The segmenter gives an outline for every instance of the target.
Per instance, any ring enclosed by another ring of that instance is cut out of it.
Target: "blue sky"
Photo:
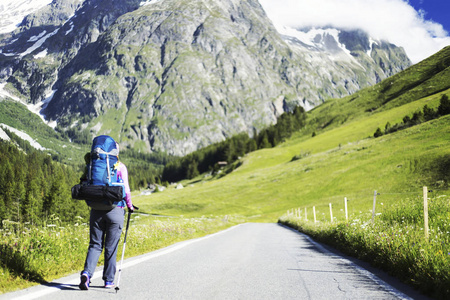
[[[442,25],[450,36],[450,0],[409,0],[410,5],[411,5],[418,11],[422,10],[424,14],[424,18],[427,20],[431,20]]]
[[[372,38],[384,40],[404,48],[409,58],[416,63],[434,54],[446,46],[450,46],[450,0],[259,0],[269,17],[276,27],[290,27],[295,28],[332,26],[344,29],[361,29],[367,32]]]

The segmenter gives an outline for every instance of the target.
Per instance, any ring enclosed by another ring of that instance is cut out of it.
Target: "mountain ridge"
[[[289,45],[271,23],[258,1],[229,0],[225,1],[151,1],[144,5],[139,1],[73,1],[59,0],[54,2],[54,11],[66,11],[67,20],[54,21],[50,27],[20,29],[1,41],[2,49],[0,56],[0,80],[7,83],[5,89],[30,103],[38,103],[46,99],[49,103],[41,113],[45,114],[48,121],[58,121],[57,130],[63,131],[73,127],[91,134],[111,134],[123,144],[146,152],[163,151],[177,155],[183,155],[241,132],[252,133],[276,122],[278,116],[298,105],[311,108],[329,98],[345,96],[411,65],[401,48],[386,44],[375,61],[363,51],[353,50],[354,55],[339,60],[329,54],[329,49],[316,49],[312,53],[309,48]],[[21,40],[29,41],[33,37],[38,41],[47,37],[34,51],[21,56],[29,47],[30,42],[15,46]],[[27,17],[23,24],[33,24],[33,20],[42,20],[37,16]],[[323,35],[332,44],[332,35]],[[19,37],[14,43],[7,43]]]

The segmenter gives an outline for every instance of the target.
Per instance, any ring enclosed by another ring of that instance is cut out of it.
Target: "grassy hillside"
[[[43,147],[47,149],[50,154],[56,159],[67,162],[76,161],[77,164],[81,162],[85,152],[90,148],[86,145],[79,145],[71,143],[67,140],[63,141],[61,135],[56,132],[42,121],[40,117],[30,111],[22,104],[11,99],[6,99],[0,98],[0,122],[23,132],[29,135]]]
[[[350,199],[355,210],[369,210],[374,189],[389,196],[383,196],[385,202],[396,201],[401,193],[416,192],[419,196],[422,186],[442,187],[441,179],[448,183],[449,175],[439,167],[450,156],[450,116],[445,117],[376,139],[372,138],[360,139],[372,135],[378,125],[397,119],[404,114],[406,109],[415,110],[415,105],[409,104],[399,112],[388,111],[366,119],[362,122],[353,122],[309,139],[302,137],[295,138],[280,147],[253,152],[242,159],[242,166],[230,174],[218,180],[208,180],[185,182],[186,188],[179,190],[173,188],[148,196],[137,196],[136,201],[142,203],[145,209],[155,213],[168,214],[200,215],[217,214],[240,214],[262,220],[274,221],[288,209],[295,207],[339,203],[346,197]],[[303,158],[291,162],[292,158],[299,153]]]
[[[162,193],[136,197],[146,210],[163,214],[205,215],[210,214],[240,214],[259,220],[274,221],[289,208],[308,205],[323,205],[342,201],[344,197],[351,199],[354,211],[369,210],[374,189],[381,192],[387,202],[395,202],[402,193],[415,192],[419,195],[423,184],[442,190],[448,189],[449,174],[441,167],[450,154],[450,120],[448,116],[375,139],[372,135],[378,127],[383,128],[388,121],[392,124],[401,122],[403,117],[422,109],[424,105],[436,109],[443,94],[450,96],[450,81],[446,80],[450,67],[450,46],[436,55],[372,87],[345,98],[332,100],[311,111],[308,116],[309,123],[306,128],[278,147],[256,151],[241,159],[240,167],[230,174],[218,180],[202,176],[192,181],[184,181],[185,189],[170,188]],[[291,162],[294,156],[301,158]],[[317,133],[313,138],[311,132]]]
[[[315,108],[311,113],[309,132],[325,129],[333,128],[351,120],[355,120],[367,117],[375,113],[388,110],[448,90],[450,85],[450,46],[427,59],[387,79],[372,87],[367,88],[350,96],[340,99],[333,99]]]

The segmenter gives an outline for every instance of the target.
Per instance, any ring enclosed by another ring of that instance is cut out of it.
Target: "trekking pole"
[[[126,244],[127,234],[129,226],[130,219],[132,211],[130,210],[129,209],[128,214],[127,223],[126,228],[124,240],[122,253],[120,267],[118,277],[117,286],[115,287],[116,293],[120,289],[119,286],[120,282],[120,278],[123,262],[124,256]],[[133,205],[133,208],[136,210],[140,209],[139,208]]]

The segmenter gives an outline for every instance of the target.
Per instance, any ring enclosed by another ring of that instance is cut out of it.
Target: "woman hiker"
[[[116,271],[116,260],[119,241],[123,226],[126,207],[131,213],[134,209],[131,198],[127,169],[125,165],[119,161],[114,165],[116,171],[115,174],[119,183],[122,179],[126,195],[124,199],[117,204],[117,206],[109,210],[97,210],[92,208],[90,214],[90,241],[83,271],[81,273],[79,288],[82,290],[88,290],[90,283],[99,258],[104,247],[104,260],[103,279],[105,288],[114,288],[114,279]],[[119,146],[116,142],[117,154],[118,158]]]

